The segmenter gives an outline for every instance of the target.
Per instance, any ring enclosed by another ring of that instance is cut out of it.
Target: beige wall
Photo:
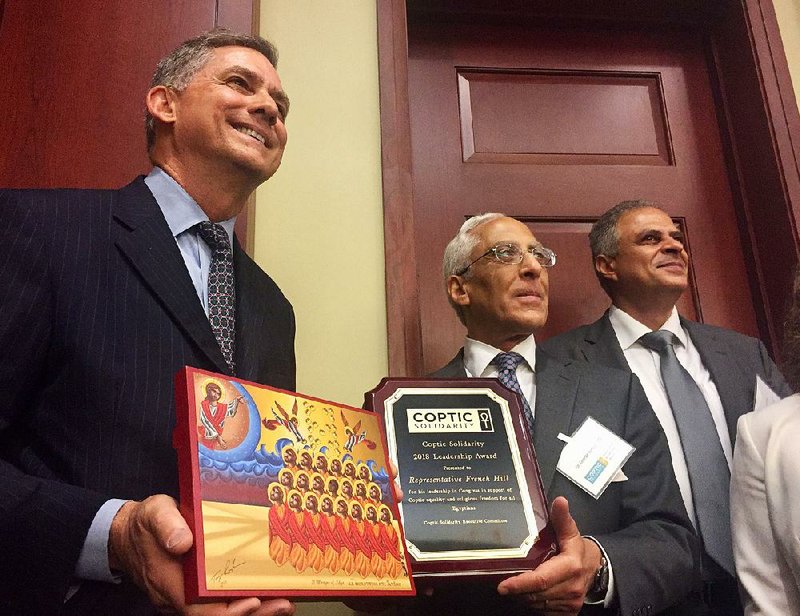
[[[773,0],[790,72],[796,100],[800,94],[800,0]]]
[[[279,73],[292,102],[287,124],[289,141],[281,168],[257,193],[255,259],[276,281],[296,308],[297,328],[298,391],[308,394],[361,407],[364,392],[377,384],[387,371],[387,358],[377,58],[376,11],[374,0],[261,0],[261,34],[274,41],[280,50]]]

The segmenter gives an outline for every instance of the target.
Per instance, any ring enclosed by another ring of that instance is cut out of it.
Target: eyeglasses
[[[491,254],[498,262],[505,264],[517,264],[522,263],[525,253],[531,254],[534,258],[542,267],[548,268],[556,265],[556,256],[555,252],[542,246],[536,246],[524,249],[521,249],[518,245],[510,243],[501,243],[492,247],[465,267],[455,274],[460,276],[467,272],[475,263]]]

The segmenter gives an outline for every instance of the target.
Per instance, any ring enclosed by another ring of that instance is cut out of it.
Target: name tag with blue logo
[[[625,477],[621,468],[635,450],[635,448],[591,417],[587,417],[571,437],[559,436],[566,444],[559,459],[557,470],[597,500],[611,482]]]

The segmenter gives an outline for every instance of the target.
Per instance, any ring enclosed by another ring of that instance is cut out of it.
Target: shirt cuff
[[[97,512],[90,527],[75,568],[75,577],[79,579],[109,582],[119,582],[120,576],[112,574],[109,566],[108,551],[108,543],[111,524],[118,511],[128,501],[119,499],[110,499],[103,504]]]
[[[592,596],[587,595],[585,599],[584,603],[593,605],[602,603],[604,608],[608,608],[611,604],[614,597],[615,590],[614,577],[612,563],[606,552],[600,542],[591,536],[583,536],[583,537],[592,541],[597,545],[606,561],[608,569],[608,588],[604,597]]]

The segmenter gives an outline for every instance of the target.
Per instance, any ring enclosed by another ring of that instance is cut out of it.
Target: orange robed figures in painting
[[[341,545],[339,554],[340,558],[340,564],[339,568],[349,575],[352,574],[355,568],[355,559],[356,547],[350,536],[352,520],[349,519],[348,502],[345,498],[340,497],[335,500],[336,508],[336,514],[335,531],[340,540]]]
[[[354,499],[350,504],[351,522],[349,535],[353,542],[355,547],[355,569],[364,579],[368,575],[370,570],[371,550],[365,535],[365,524],[363,520],[363,511],[361,503]]]
[[[280,566],[286,563],[289,558],[291,538],[287,523],[288,510],[285,502],[286,498],[286,489],[277,482],[273,482],[269,485],[268,493],[271,504],[268,515],[269,533],[270,537],[269,544],[269,554],[273,561]]]
[[[340,553],[342,544],[341,540],[336,531],[336,516],[334,510],[334,497],[329,494],[325,494],[320,498],[321,522],[322,535],[326,543],[324,554],[324,562],[326,567],[334,574],[338,573],[340,566]]]
[[[303,501],[301,493],[296,489],[289,491],[288,500],[288,505],[289,511],[287,515],[287,525],[291,535],[291,544],[289,560],[297,571],[304,571],[307,565],[309,542],[303,528],[303,522],[305,517],[305,513],[303,509]]]
[[[312,568],[317,574],[324,568],[324,560],[325,540],[321,526],[321,517],[318,511],[318,498],[316,493],[312,492],[308,492],[305,496],[305,508],[303,524],[303,529],[309,541],[307,551],[308,557],[306,566]]]
[[[368,503],[365,507],[366,518],[365,525],[365,537],[372,553],[370,560],[370,567],[372,572],[376,577],[381,578],[386,574],[386,561],[387,549],[380,539],[380,526],[377,515],[377,508],[373,503]]]
[[[379,509],[380,517],[380,537],[387,551],[386,560],[386,568],[388,577],[397,578],[403,572],[403,565],[399,545],[399,536],[393,524],[391,511],[389,507],[385,505],[381,505]]]

